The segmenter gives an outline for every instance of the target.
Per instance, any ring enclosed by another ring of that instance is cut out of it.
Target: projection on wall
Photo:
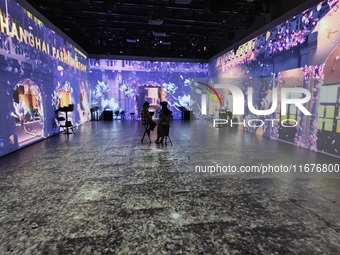
[[[29,11],[23,8],[16,1],[1,1],[0,24],[0,140],[0,156],[56,133],[60,130],[56,118],[59,114],[65,116],[65,112],[55,112],[61,107],[72,104],[76,107],[73,112],[68,114],[69,120],[75,125],[80,124],[88,120],[90,115],[88,98],[87,63],[87,56],[72,45],[65,39],[49,28]]]
[[[137,118],[141,112],[143,103],[147,100],[150,104],[150,111],[154,111],[157,119],[160,108],[159,102],[163,101],[167,101],[175,119],[181,118],[181,110],[185,109],[190,110],[192,106],[190,99],[190,80],[196,78],[207,78],[208,72],[207,64],[175,62],[155,62],[145,61],[90,59],[90,71],[89,78],[92,91],[91,109],[99,108],[99,111],[110,110],[118,115],[117,118]]]
[[[340,84],[340,31],[338,26],[340,19],[339,1],[330,0],[321,2],[315,6],[292,18],[242,45],[211,60],[209,64],[211,78],[215,78],[215,82],[236,79],[245,95],[249,86],[254,90],[253,103],[254,107],[260,110],[269,109],[272,103],[272,94],[273,88],[279,89],[292,87],[303,88],[311,92],[311,100],[303,105],[312,115],[308,117],[293,105],[287,105],[286,116],[281,116],[280,102],[275,112],[268,116],[255,116],[259,120],[273,119],[277,120],[273,126],[271,122],[256,126],[240,125],[238,128],[275,139],[283,140],[304,148],[329,154],[340,157]],[[222,107],[216,111],[210,106],[210,114],[218,116],[220,109],[233,111],[232,106],[232,95],[229,90],[218,89],[223,102]],[[235,116],[240,121],[251,119],[255,117],[250,113],[246,112],[241,116]],[[298,95],[291,95],[291,98],[304,98],[303,94]],[[279,122],[283,119],[287,119],[284,126]],[[262,81],[256,83],[257,79]]]

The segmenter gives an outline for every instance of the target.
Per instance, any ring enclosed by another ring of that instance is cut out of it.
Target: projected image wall
[[[60,107],[73,104],[76,109],[67,116],[75,125],[83,123],[89,119],[88,87],[87,74],[87,59],[86,55],[70,44],[67,40],[45,25],[43,21],[34,16],[30,11],[25,9],[14,1],[1,1],[0,22],[0,138],[0,156],[24,146],[59,132],[59,122],[55,119],[59,115],[64,115],[64,112],[55,112]]]
[[[128,118],[133,117],[137,119],[141,111],[143,103],[147,100],[150,104],[150,111],[154,112],[157,119],[160,108],[160,102],[167,101],[175,119],[181,119],[181,110],[185,109],[189,111],[192,107],[192,103],[190,99],[190,81],[194,78],[207,78],[208,72],[207,64],[174,62],[153,62],[145,61],[90,59],[90,71],[89,78],[91,86],[91,108],[97,107],[101,113],[105,110],[110,110],[118,114],[117,118]]]
[[[326,0],[262,34],[246,43],[215,58],[209,64],[211,77],[217,82],[235,79],[239,80],[239,87],[246,96],[247,90],[251,86],[254,92],[252,99],[255,108],[261,110],[270,109],[273,97],[273,89],[275,88],[279,91],[278,98],[282,88],[302,88],[308,90],[312,98],[302,106],[312,114],[308,116],[293,104],[286,105],[286,115],[282,115],[281,103],[279,102],[274,113],[267,116],[255,116],[259,120],[264,121],[264,125],[240,125],[239,128],[275,139],[282,140],[304,148],[322,152],[336,156],[340,156],[340,143],[339,112],[340,94],[339,90],[340,84],[340,31],[338,27],[340,20],[339,1]],[[229,90],[219,89],[223,104],[220,109],[228,109],[232,111],[232,94]],[[247,120],[255,117],[247,108],[243,116],[235,116],[240,120]],[[287,94],[287,99],[301,99],[305,97],[304,93]],[[266,121],[266,119],[276,119],[275,123]],[[245,96],[245,106],[249,101]],[[283,125],[279,122],[286,120]]]

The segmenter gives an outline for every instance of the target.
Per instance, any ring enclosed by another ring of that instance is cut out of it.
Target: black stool
[[[171,145],[172,146],[173,145],[169,135],[168,135],[166,136],[165,136],[162,138],[160,143],[163,143],[164,141],[165,146],[167,144],[167,140],[168,138]]]
[[[150,132],[150,124],[145,124],[147,125],[144,125],[145,130],[143,136],[141,140],[141,143],[143,143],[143,140],[145,136],[146,133],[149,139],[150,144],[151,143]]]
[[[62,111],[60,112],[65,112],[65,117],[61,116],[56,118],[59,124],[59,127],[63,128],[64,132],[65,135],[66,133],[68,137],[69,135],[70,134],[75,134],[74,129],[73,131],[73,127],[72,120],[71,122],[68,118],[68,112],[70,112],[74,111],[74,104],[70,104],[70,105],[63,107],[58,108],[56,111],[57,112]],[[61,124],[61,121],[64,121],[64,124]]]

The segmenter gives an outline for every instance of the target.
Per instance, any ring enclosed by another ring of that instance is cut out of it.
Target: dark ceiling
[[[207,59],[224,49],[262,27],[276,18],[306,1],[294,0],[282,0],[278,1],[268,0],[142,0],[78,0],[28,0],[26,1],[64,32],[90,55],[97,54],[111,55],[184,58]]]

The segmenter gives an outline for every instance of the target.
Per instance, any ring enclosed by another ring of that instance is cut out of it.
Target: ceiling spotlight
[[[175,3],[178,4],[189,4],[193,1],[191,0],[175,0]]]
[[[43,10],[51,10],[51,8],[49,6],[41,5],[38,7]]]
[[[135,39],[127,39],[125,40],[129,43],[136,43],[138,41]]]
[[[156,12],[152,13],[151,12],[150,17],[148,21],[148,24],[153,25],[161,25],[163,24],[163,20],[158,13],[154,13]]]
[[[162,25],[163,24],[163,20],[158,19],[160,20],[150,19],[149,18],[148,24],[151,25]]]
[[[166,33],[165,32],[161,32],[153,31],[153,35],[157,37],[166,37]]]

